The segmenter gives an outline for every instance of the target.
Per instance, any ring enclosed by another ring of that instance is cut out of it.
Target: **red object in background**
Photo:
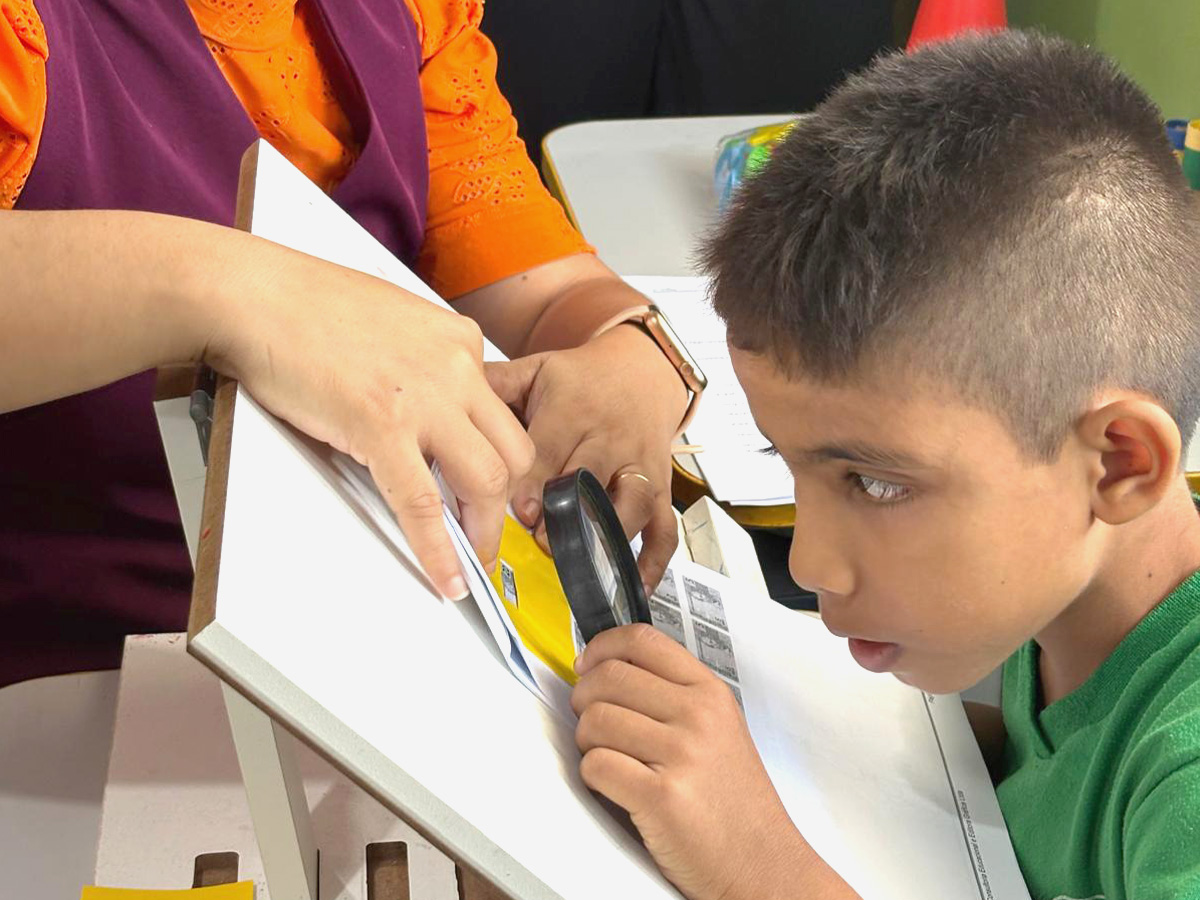
[[[992,30],[1006,28],[1007,22],[1005,0],[921,0],[907,45],[907,50],[911,51],[924,44],[952,37],[963,30]]]

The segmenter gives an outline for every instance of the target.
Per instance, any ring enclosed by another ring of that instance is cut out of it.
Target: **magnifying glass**
[[[603,486],[589,470],[580,470],[546,481],[543,491],[543,515],[555,566],[569,605],[585,642],[590,641],[603,630],[637,622],[651,623],[649,606],[633,554],[618,517]]]

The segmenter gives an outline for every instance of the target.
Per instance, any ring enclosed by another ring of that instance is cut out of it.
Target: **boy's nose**
[[[833,542],[817,533],[804,533],[799,527],[794,532],[789,554],[789,573],[798,586],[821,595],[849,595],[854,588],[852,571],[835,549]]]

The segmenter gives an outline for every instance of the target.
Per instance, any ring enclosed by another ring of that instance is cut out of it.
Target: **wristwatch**
[[[702,393],[707,385],[707,379],[684,343],[677,334],[666,315],[655,305],[649,304],[626,309],[613,316],[592,333],[593,338],[622,324],[634,324],[651,338],[675,368],[690,394],[689,403],[675,436],[683,432],[694,417]]]

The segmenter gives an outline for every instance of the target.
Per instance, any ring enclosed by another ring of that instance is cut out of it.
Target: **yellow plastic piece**
[[[574,685],[578,679],[572,667],[577,653],[570,609],[551,557],[543,551],[531,534],[510,515],[505,521],[497,566],[491,577],[495,590],[505,606],[521,641],[533,654],[569,684]],[[505,585],[506,568],[512,579],[512,585]]]
[[[86,886],[82,889],[81,900],[254,900],[254,882],[249,880],[234,883],[197,888],[174,890],[152,890]]]

